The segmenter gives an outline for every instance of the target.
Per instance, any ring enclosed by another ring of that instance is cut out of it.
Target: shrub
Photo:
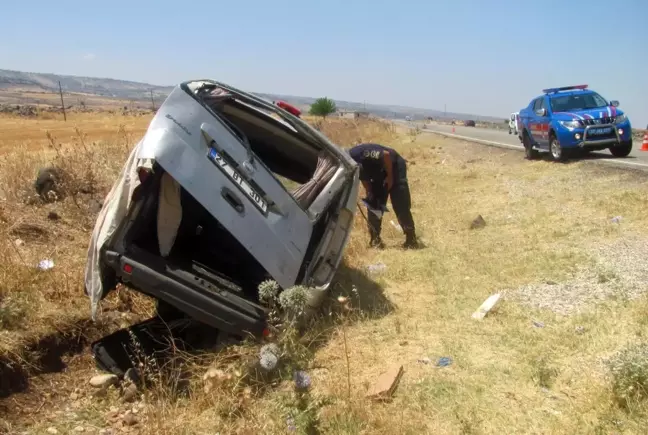
[[[633,404],[645,399],[648,395],[648,343],[641,343],[627,346],[611,358],[608,362],[612,380],[612,392],[617,402],[624,408],[631,408]]]
[[[331,114],[336,112],[337,108],[335,103],[332,99],[325,97],[319,98],[311,105],[309,113],[312,115],[325,117]]]

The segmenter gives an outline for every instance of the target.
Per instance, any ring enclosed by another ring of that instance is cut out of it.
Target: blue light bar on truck
[[[575,90],[579,89],[582,90],[589,88],[588,87],[587,83],[582,85],[568,86],[564,87],[554,88],[543,89],[543,93],[547,94],[552,93],[556,93],[560,91]]]

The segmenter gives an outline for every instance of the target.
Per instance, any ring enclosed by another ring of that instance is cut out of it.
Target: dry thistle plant
[[[263,304],[270,309],[269,321],[275,332],[274,341],[263,345],[259,354],[259,365],[266,371],[270,372],[276,370],[280,373],[280,377],[285,380],[291,379],[293,386],[292,394],[283,395],[279,407],[286,419],[286,426],[289,431],[297,431],[301,433],[316,433],[319,422],[319,410],[331,401],[327,398],[315,396],[311,393],[311,378],[307,370],[313,357],[312,351],[302,342],[300,328],[305,317],[309,289],[304,286],[294,286],[281,292],[277,283],[273,281],[265,281],[259,287],[259,297]]]

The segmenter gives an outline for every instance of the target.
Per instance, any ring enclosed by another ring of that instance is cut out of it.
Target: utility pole
[[[156,110],[153,96],[153,92],[151,88],[150,93],[152,105],[152,109],[154,113],[155,111]]]
[[[67,121],[65,107],[63,96],[62,89],[60,81],[58,81],[59,87],[60,96],[61,100],[62,108],[65,122]]]

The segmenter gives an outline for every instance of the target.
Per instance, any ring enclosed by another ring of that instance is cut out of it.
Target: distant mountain
[[[156,100],[163,98],[172,90],[174,86],[160,86],[137,82],[105,78],[98,78],[14,71],[0,69],[0,93],[4,90],[20,89],[51,92],[58,92],[59,81],[64,92],[88,94],[111,98],[148,101],[152,92]],[[354,111],[366,111],[380,117],[402,119],[409,115],[414,119],[423,119],[429,117],[442,117],[460,119],[478,119],[483,121],[502,122],[503,118],[498,117],[482,116],[426,109],[395,105],[366,104],[355,102],[336,100],[336,104],[339,109]],[[271,101],[278,100],[284,100],[299,107],[306,109],[314,102],[316,98],[253,92],[254,94]]]
[[[150,92],[153,91],[155,95],[166,96],[171,90],[172,86],[158,86],[142,83],[105,78],[93,78],[40,73],[34,73],[5,70],[0,70],[0,89],[23,88],[55,92],[59,90],[59,81],[64,92],[83,93],[101,96],[128,99],[143,99],[150,98]]]

